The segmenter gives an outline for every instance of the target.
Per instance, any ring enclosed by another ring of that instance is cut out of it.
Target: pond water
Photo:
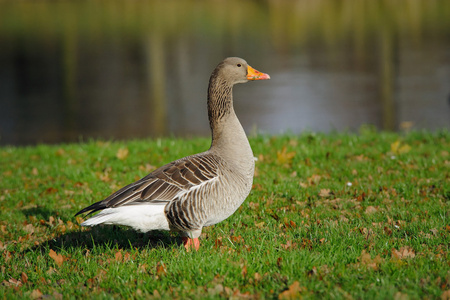
[[[271,134],[308,131],[356,131],[364,124],[370,124],[381,130],[450,129],[450,1],[275,1],[182,1],[14,1],[0,2],[0,144],[25,145],[29,144],[71,142],[89,138],[126,139],[172,135],[177,136],[209,136],[206,108],[206,89],[211,70],[226,56],[239,56],[260,71],[270,74],[271,80],[237,85],[234,90],[235,109],[248,134],[260,132]]]

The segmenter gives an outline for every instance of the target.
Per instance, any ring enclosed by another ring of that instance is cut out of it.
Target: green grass
[[[118,298],[263,298],[339,298],[380,299],[405,297],[438,299],[450,290],[450,175],[450,133],[446,131],[401,134],[378,132],[363,127],[359,134],[342,133],[271,136],[258,136],[250,139],[257,161],[254,188],[246,201],[236,213],[224,222],[203,230],[199,252],[186,252],[175,234],[164,232],[142,234],[123,227],[106,226],[89,229],[79,227],[81,219],[73,216],[78,210],[107,196],[116,189],[145,175],[156,167],[180,157],[202,151],[209,147],[209,140],[201,138],[188,140],[171,139],[106,142],[94,141],[78,144],[18,148],[14,147],[0,147],[0,226],[1,279],[0,294],[5,298],[71,297]]]

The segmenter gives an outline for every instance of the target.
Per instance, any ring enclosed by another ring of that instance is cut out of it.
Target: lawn
[[[266,136],[259,135],[249,139],[257,159],[253,191],[239,210],[225,222],[203,229],[200,251],[186,252],[177,235],[166,232],[138,233],[125,227],[105,226],[81,229],[82,218],[73,216],[80,209],[107,196],[116,189],[142,177],[159,166],[180,157],[206,150],[209,146],[209,138],[182,139],[169,138],[120,142],[90,141],[77,144],[0,148],[0,243],[1,263],[0,294],[5,298],[146,298],[180,299],[184,298],[281,299],[311,298],[366,299],[450,299],[450,131],[395,133],[379,132],[364,126],[358,133],[306,133],[299,135]]]

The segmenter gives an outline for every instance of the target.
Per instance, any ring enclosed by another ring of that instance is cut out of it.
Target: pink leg
[[[191,249],[189,248],[194,247],[196,251],[198,251],[200,246],[200,243],[198,238],[190,239],[192,238],[186,237],[182,237],[183,242],[184,246],[188,252]]]

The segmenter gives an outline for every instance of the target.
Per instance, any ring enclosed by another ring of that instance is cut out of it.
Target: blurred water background
[[[236,86],[234,90],[236,111],[246,131],[251,134],[258,132],[273,134],[308,131],[356,131],[364,124],[371,124],[381,130],[439,129],[450,128],[450,0],[358,0],[336,1],[331,0],[199,1],[188,0],[146,1],[84,1],[0,1],[0,144],[25,145],[29,144],[71,142],[91,138],[118,139],[164,136],[209,136],[206,108],[206,90],[211,71],[224,58],[230,56],[244,57],[255,69],[271,74],[272,80]]]

